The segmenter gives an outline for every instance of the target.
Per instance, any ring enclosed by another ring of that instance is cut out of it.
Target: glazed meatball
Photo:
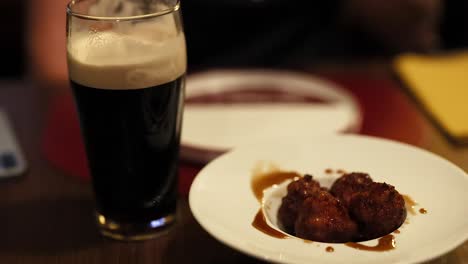
[[[390,233],[399,227],[406,220],[406,211],[404,199],[393,186],[385,183],[372,183],[367,186],[365,190],[356,193],[352,195],[349,201],[348,211],[350,215],[356,222],[358,224],[360,236],[355,239],[358,240],[370,240]]]
[[[301,205],[306,198],[312,196],[313,194],[321,189],[319,183],[313,179],[313,177],[309,175],[305,175],[305,176],[297,180],[290,183],[287,187],[287,195],[282,199],[282,203],[279,209],[278,214],[278,218],[286,232],[294,235],[294,224],[296,220],[297,216],[298,210]]]
[[[348,208],[351,197],[356,193],[365,190],[369,184],[373,183],[373,181],[369,175],[365,173],[358,173],[354,172],[354,173],[345,174],[336,180],[333,184],[329,192],[334,196],[346,207]]]
[[[353,237],[356,237],[357,228],[356,224],[351,220],[344,206],[334,197],[327,191],[319,190],[313,196],[306,198],[300,207],[298,213],[298,217],[295,223],[296,236],[306,239],[316,241],[334,243],[338,243],[351,241]]]

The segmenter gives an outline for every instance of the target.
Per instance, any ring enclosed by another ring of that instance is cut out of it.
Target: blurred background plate
[[[277,135],[310,136],[340,132],[359,132],[361,127],[362,115],[357,102],[354,97],[337,85],[309,74],[286,71],[264,70],[217,70],[190,75],[187,80],[186,101],[182,134],[182,144],[181,155],[183,159],[196,162],[205,163],[234,147]]]

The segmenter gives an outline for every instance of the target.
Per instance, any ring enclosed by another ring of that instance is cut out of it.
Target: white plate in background
[[[183,123],[181,157],[188,160],[204,163],[237,146],[275,135],[293,135],[298,136],[326,134],[341,132],[359,132],[361,125],[361,113],[357,101],[347,91],[332,83],[309,74],[285,71],[263,70],[217,70],[188,75],[186,89],[186,100]]]

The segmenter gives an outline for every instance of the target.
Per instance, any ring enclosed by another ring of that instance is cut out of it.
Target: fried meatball
[[[282,199],[282,203],[279,209],[278,214],[278,218],[286,232],[294,235],[294,224],[297,217],[298,209],[304,200],[308,197],[312,196],[316,192],[320,190],[320,185],[317,181],[313,180],[313,177],[309,175],[305,175],[305,176],[297,180],[290,183],[287,187],[287,195]]]
[[[404,199],[393,186],[385,183],[375,183],[375,182],[368,185],[365,190],[356,193],[351,196],[349,202],[348,211],[350,215],[356,222],[358,224],[360,236],[355,239],[359,240],[367,240],[376,238],[390,233],[399,227],[406,220],[406,211]]]
[[[338,243],[351,241],[356,235],[357,230],[357,226],[350,218],[344,206],[334,197],[326,191],[321,190],[316,192],[313,196],[306,198],[300,207],[298,213],[298,217],[295,223],[296,236],[306,239],[316,241],[334,243]]]
[[[346,174],[337,179],[333,184],[329,192],[338,199],[345,207],[349,207],[349,202],[353,194],[365,190],[369,184],[373,183],[373,181],[369,175],[365,173],[358,173],[354,172],[352,173]]]

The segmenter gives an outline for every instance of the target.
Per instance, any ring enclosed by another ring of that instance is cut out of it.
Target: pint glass
[[[90,169],[96,202],[96,219],[101,233],[105,236],[122,240],[137,240],[151,238],[165,232],[175,220],[178,159],[184,95],[184,78],[186,70],[186,47],[178,0],[76,0],[69,3],[67,9],[67,58],[70,82],[80,120],[80,125]]]

